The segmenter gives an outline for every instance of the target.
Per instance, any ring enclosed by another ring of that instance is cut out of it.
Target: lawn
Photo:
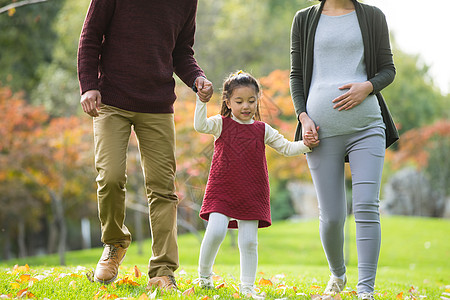
[[[239,273],[239,252],[235,244],[236,235],[228,234],[218,255],[215,266],[215,284],[224,287],[208,292],[193,287],[192,281],[196,278],[196,272],[200,241],[193,235],[183,235],[179,237],[180,259],[180,267],[175,274],[181,293],[145,292],[145,286],[148,279],[145,273],[150,255],[150,240],[143,243],[144,254],[139,254],[136,241],[129,249],[117,280],[113,285],[103,286],[89,281],[86,274],[94,268],[102,250],[96,249],[68,252],[66,258],[68,266],[62,267],[58,266],[58,256],[52,255],[4,262],[0,262],[0,298],[24,297],[42,299],[195,299],[232,299],[237,296],[235,289],[238,285]],[[450,299],[450,221],[439,219],[400,217],[383,217],[382,222],[382,246],[376,284],[376,297],[380,299]],[[318,234],[318,220],[284,221],[259,231],[259,263],[256,285],[267,294],[267,299],[324,299],[320,295],[328,280],[329,274]],[[355,292],[357,276],[354,220],[349,218],[347,253],[348,263],[348,283],[346,291],[335,299],[356,299]]]

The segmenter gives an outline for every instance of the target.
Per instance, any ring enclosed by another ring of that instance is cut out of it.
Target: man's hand
[[[197,94],[199,98],[202,102],[209,102],[212,96],[213,92],[213,86],[211,82],[204,77],[197,77],[196,81],[195,82],[195,87],[196,85],[198,91]]]
[[[81,97],[80,101],[83,111],[92,117],[96,117],[99,116],[98,110],[100,109],[101,101],[101,96],[100,91],[96,90],[89,90],[84,93]]]

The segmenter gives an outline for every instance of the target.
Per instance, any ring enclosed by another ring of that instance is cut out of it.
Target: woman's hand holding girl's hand
[[[202,102],[209,102],[212,96],[213,92],[213,86],[211,82],[205,78],[203,77],[198,77],[195,82],[198,91],[197,94],[199,98]]]
[[[302,136],[304,144],[308,147],[311,148],[318,146],[319,142],[318,134],[319,126],[316,127],[316,126],[313,120],[304,112],[299,115],[299,119],[302,124]]]
[[[333,100],[332,103],[336,103],[333,107],[334,109],[338,108],[339,111],[344,110],[348,110],[362,103],[367,96],[373,91],[373,85],[369,80],[364,82],[356,83],[352,83],[346,84],[338,88],[341,90],[348,89],[348,91]]]

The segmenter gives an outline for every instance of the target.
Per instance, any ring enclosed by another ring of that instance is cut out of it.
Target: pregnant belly
[[[366,129],[373,126],[382,126],[382,121],[380,109],[376,97],[371,95],[365,99],[362,103],[351,109],[339,111],[337,107],[335,110],[333,100],[348,90],[339,90],[337,85],[322,85],[317,87],[313,87],[310,92],[307,103],[307,113],[317,126],[320,126],[319,137],[323,138],[329,136],[339,135],[353,133],[357,131]]]

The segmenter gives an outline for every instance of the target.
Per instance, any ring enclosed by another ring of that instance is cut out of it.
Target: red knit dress
[[[233,219],[242,220],[259,220],[259,227],[267,227],[271,225],[269,187],[264,138],[265,134],[265,123],[256,121],[252,124],[241,124],[228,117],[222,117],[223,125],[220,137],[216,140],[210,172],[200,215],[202,219],[209,220],[209,214],[215,212],[223,214]],[[237,220],[230,220],[228,228],[237,228]]]

